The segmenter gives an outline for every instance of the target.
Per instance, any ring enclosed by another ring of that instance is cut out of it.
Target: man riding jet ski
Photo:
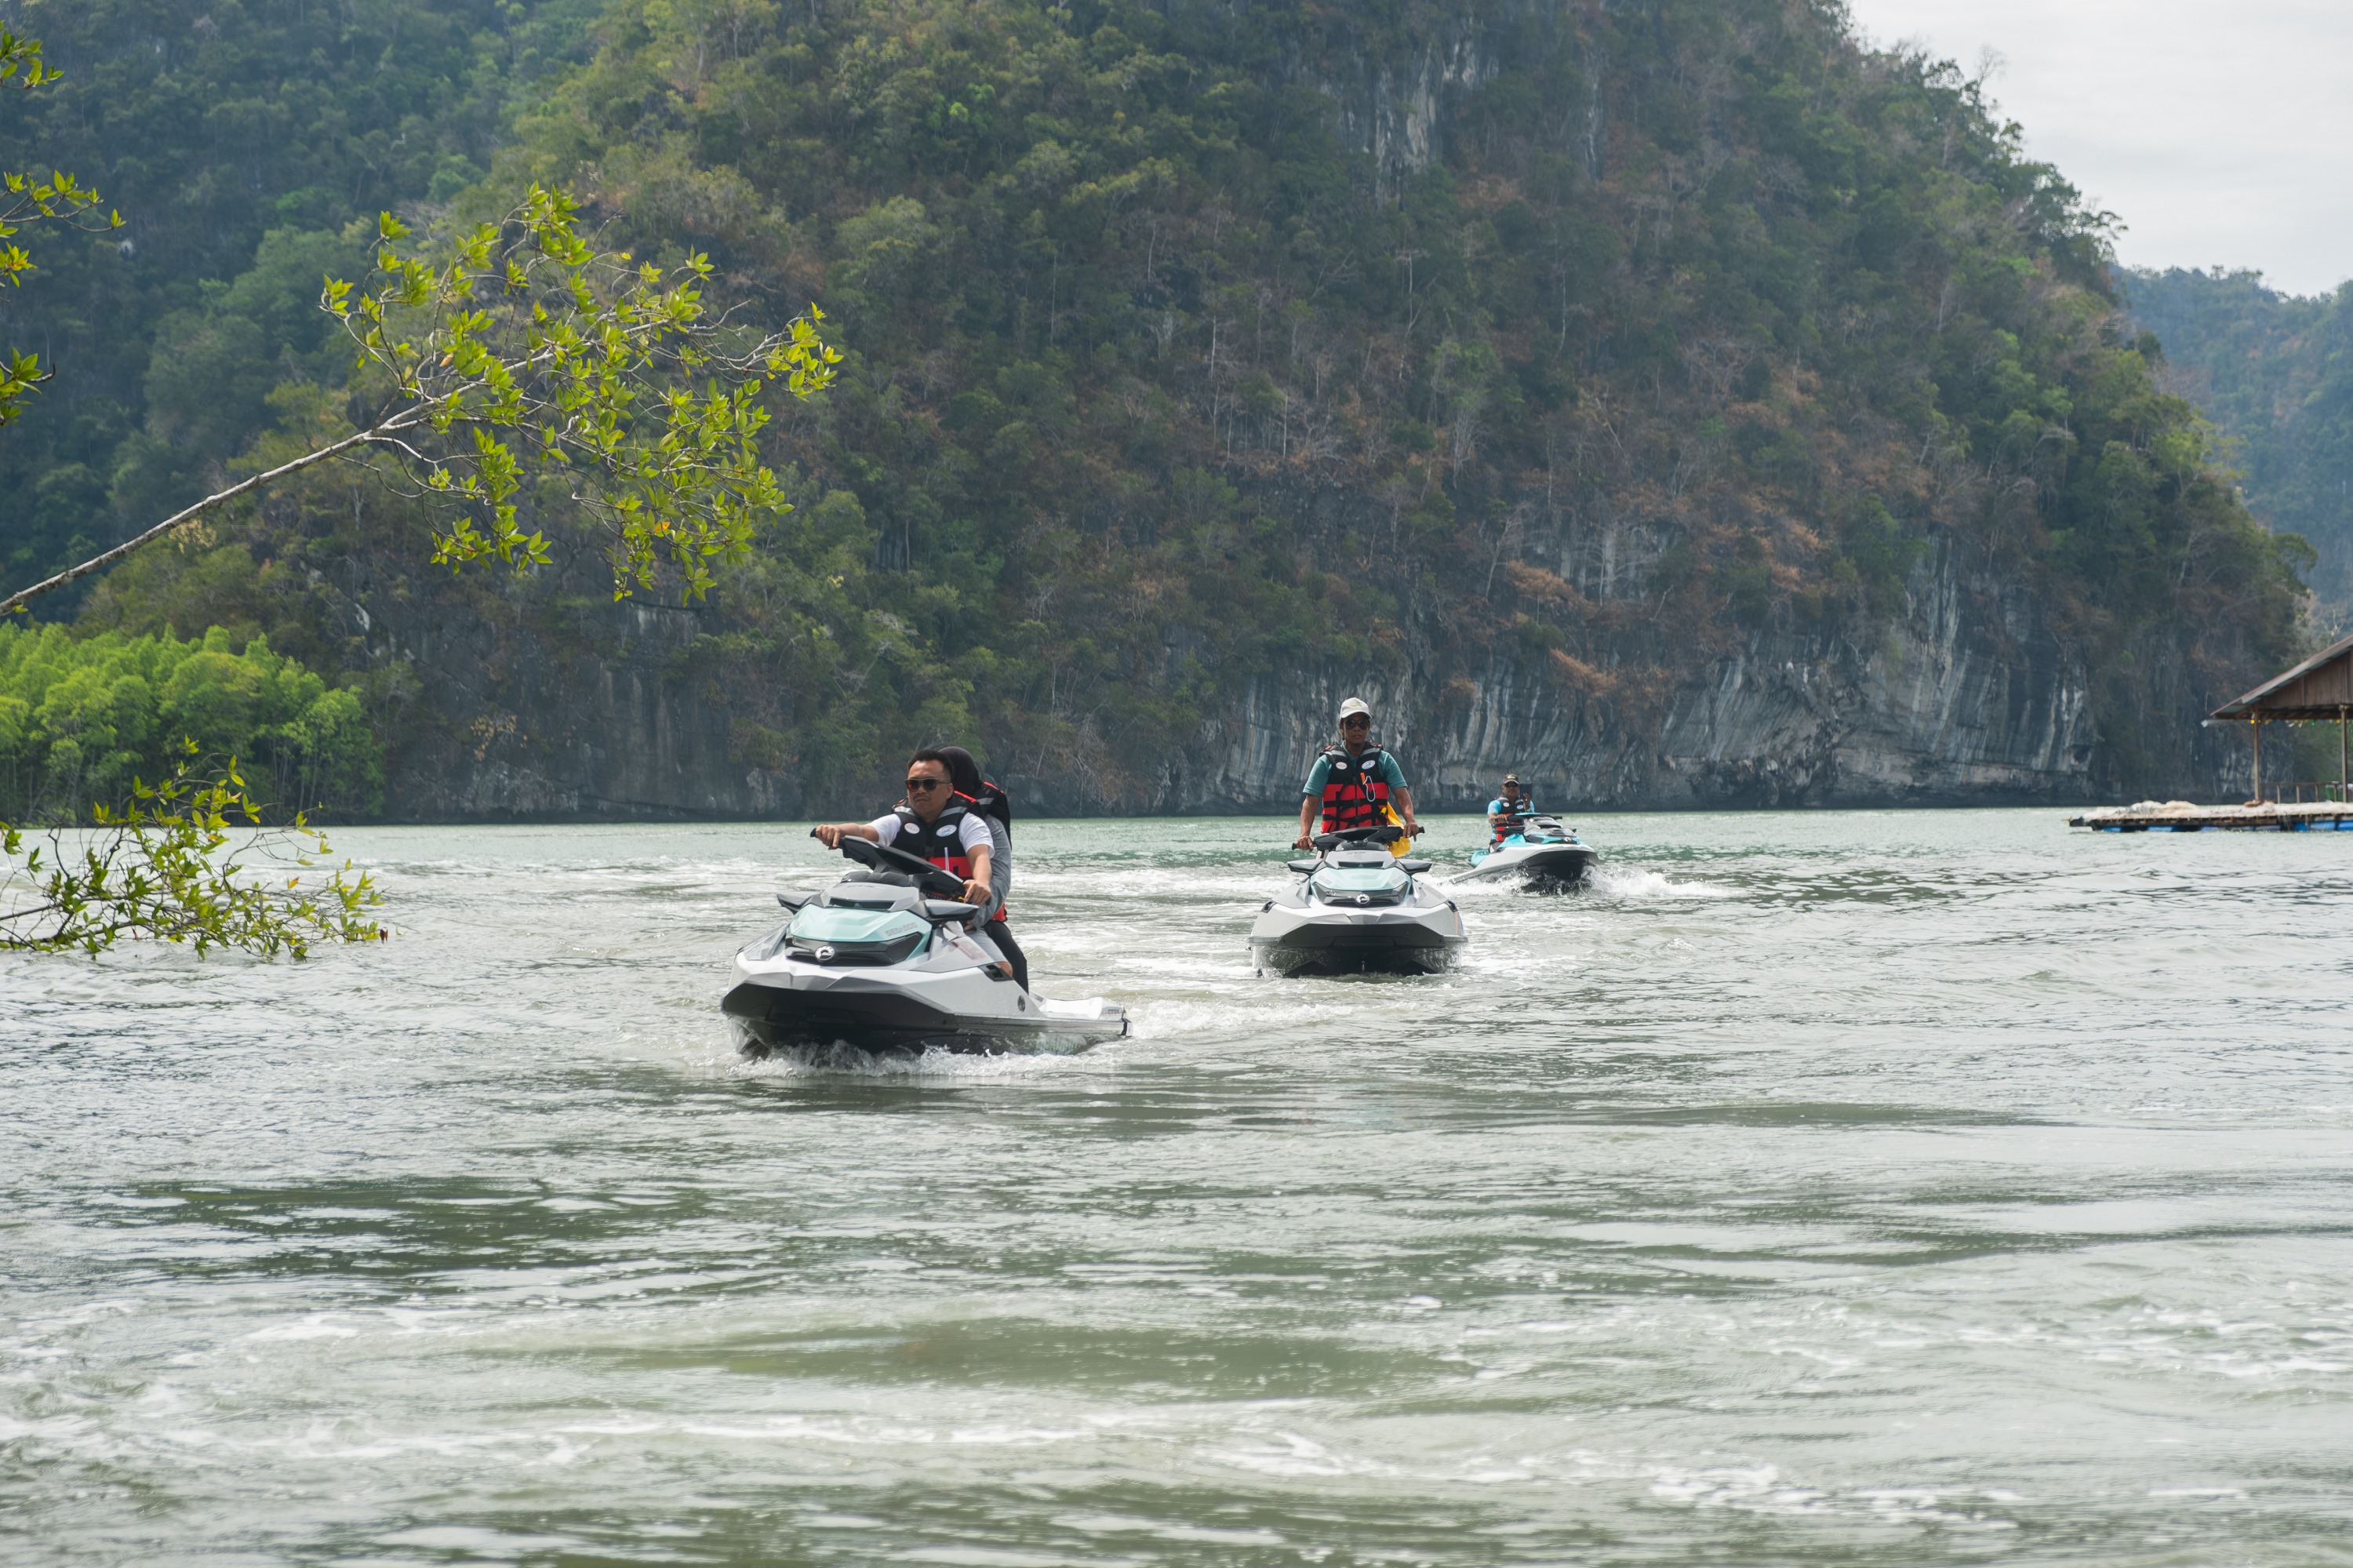
[[[1318,858],[1288,863],[1303,880],[1265,905],[1249,934],[1256,964],[1285,976],[1369,972],[1432,973],[1450,968],[1468,938],[1454,904],[1418,880],[1431,868],[1430,861],[1398,857],[1390,852],[1404,832],[1394,825],[1361,828],[1315,837]]]
[[[1515,774],[1507,774],[1501,786],[1499,797],[1490,802],[1487,813],[1493,837],[1491,846],[1502,843],[1508,836],[1517,833],[1535,810],[1533,800]]]
[[[1490,803],[1488,815],[1493,836],[1490,845],[1472,853],[1472,870],[1450,880],[1458,882],[1474,878],[1517,877],[1530,885],[1571,886],[1584,881],[1598,860],[1598,853],[1577,839],[1575,832],[1549,816],[1539,814],[1515,774],[1505,778],[1500,797]]]
[[[1066,1003],[1049,1002],[1029,991],[1026,961],[1003,924],[1002,887],[992,887],[992,831],[972,800],[950,789],[952,759],[928,749],[910,759],[907,798],[890,814],[872,822],[821,825],[811,834],[861,865],[814,897],[778,896],[795,914],[787,926],[739,951],[734,961],[738,982],[722,1001],[748,1049],[762,1050],[842,1043],[870,1050],[1074,1048],[1125,1034],[1124,1010],[1099,999]]]
[[[1420,831],[1402,770],[1392,756],[1371,742],[1371,714],[1366,703],[1352,696],[1344,702],[1339,712],[1339,743],[1321,753],[1303,784],[1298,834],[1293,848],[1304,851],[1311,846],[1310,828],[1320,805],[1323,833],[1345,832],[1366,827],[1394,825],[1404,829],[1391,845],[1396,855],[1404,856]]]

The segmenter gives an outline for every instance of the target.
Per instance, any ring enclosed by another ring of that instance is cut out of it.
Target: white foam
[[[968,1053],[927,1049],[919,1054],[874,1053],[839,1044],[829,1047],[777,1052],[762,1058],[736,1058],[724,1065],[728,1076],[787,1079],[821,1076],[839,1076],[902,1080],[913,1078],[983,1081],[1031,1076],[1091,1053],[1046,1051],[1017,1053]]]
[[[1592,891],[1610,897],[1630,900],[1653,899],[1720,899],[1736,896],[1736,890],[1720,885],[1696,881],[1677,882],[1656,871],[1632,866],[1615,866],[1605,863],[1596,868],[1589,880]]]

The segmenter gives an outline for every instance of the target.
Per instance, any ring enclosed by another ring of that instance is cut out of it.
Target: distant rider
[[[828,848],[838,848],[843,837],[862,837],[888,847],[902,847],[963,880],[962,899],[990,914],[984,932],[997,943],[1017,980],[1027,991],[1027,964],[1005,931],[991,883],[995,853],[987,820],[954,789],[952,763],[940,749],[926,748],[916,751],[908,763],[905,797],[892,812],[870,821],[825,824],[815,828],[815,836]]]
[[[1311,828],[1321,807],[1321,832],[1335,832],[1388,824],[1393,812],[1409,839],[1420,835],[1410,794],[1400,767],[1387,751],[1370,744],[1371,715],[1366,703],[1354,696],[1342,703],[1339,717],[1339,744],[1322,753],[1304,783],[1295,849],[1313,848]]]
[[[1493,843],[1500,844],[1509,837],[1522,832],[1528,819],[1536,813],[1533,801],[1515,775],[1507,775],[1501,787],[1501,797],[1490,801],[1488,815]]]

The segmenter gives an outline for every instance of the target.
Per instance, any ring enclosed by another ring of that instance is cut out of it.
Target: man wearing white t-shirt
[[[985,818],[965,810],[953,790],[949,763],[935,751],[926,748],[913,754],[907,769],[905,802],[896,810],[870,821],[819,825],[814,834],[827,848],[837,848],[843,837],[858,837],[911,852],[964,879],[964,899],[990,913],[993,896],[990,884],[991,838]]]

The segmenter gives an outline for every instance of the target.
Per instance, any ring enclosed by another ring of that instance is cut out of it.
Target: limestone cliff
[[[1905,579],[1900,614],[1863,637],[1764,630],[1744,634],[1683,680],[1637,690],[1642,676],[1590,670],[1584,690],[1563,681],[1557,662],[1498,652],[1473,662],[1449,655],[1442,625],[1431,624],[1398,675],[1326,665],[1254,676],[1194,734],[1170,736],[1159,777],[1117,787],[1000,745],[991,764],[1033,812],[1286,812],[1344,695],[1366,695],[1430,809],[1475,810],[1506,770],[1529,778],[1544,802],[1566,810],[2076,803],[2117,798],[2117,783],[2100,778],[2086,662],[2031,592],[2000,576],[1965,541],[1945,535]],[[736,736],[754,673],[695,656],[715,612],[625,606],[610,609],[602,647],[563,652],[514,621],[469,612],[375,620],[383,652],[416,661],[447,716],[397,758],[389,811],[407,820],[749,818],[854,811],[880,805],[892,781],[880,774],[864,796],[814,797],[793,774],[748,761]],[[2168,666],[2159,650],[2147,699],[2157,743],[2186,760],[2156,785],[2170,794],[2219,799],[2244,787],[2243,747],[2198,729],[2178,653]]]

